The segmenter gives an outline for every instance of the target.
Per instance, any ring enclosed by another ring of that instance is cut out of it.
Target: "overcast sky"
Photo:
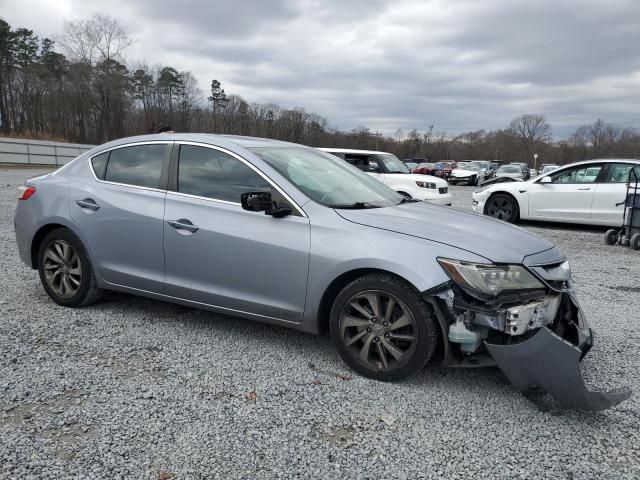
[[[556,138],[565,137],[580,125],[600,118],[626,126],[640,127],[640,0],[571,1],[567,0],[418,0],[414,1],[342,0],[188,0],[0,0],[0,15],[13,26],[31,27],[39,36],[59,35],[64,19],[77,19],[101,12],[120,19],[137,42],[127,52],[127,60],[166,65],[193,72],[204,92],[213,78],[220,80],[227,93],[238,93],[250,102],[274,102],[287,107],[302,106],[327,118],[332,126],[348,129],[363,125],[392,134],[397,128],[425,130],[427,124],[451,134],[483,128],[505,128],[513,116],[523,113],[545,113]]]

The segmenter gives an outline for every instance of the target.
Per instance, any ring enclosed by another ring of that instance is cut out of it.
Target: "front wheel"
[[[640,250],[640,233],[635,233],[637,234],[632,235],[630,239],[629,246],[634,250]]]
[[[98,288],[93,268],[85,248],[79,238],[68,229],[56,229],[48,234],[40,245],[38,260],[38,268],[41,281],[45,290],[52,300],[61,306],[76,307],[88,305],[98,300],[101,293]]]
[[[519,211],[517,202],[511,195],[505,194],[495,194],[488,199],[485,209],[485,214],[494,218],[502,220],[506,222],[513,223],[517,221],[519,215]]]
[[[332,340],[343,360],[354,370],[364,376],[380,380],[393,380],[403,378],[422,369],[433,355],[438,344],[438,329],[432,309],[409,284],[393,276],[384,274],[372,274],[357,279],[344,287],[335,300],[330,315],[330,327]]]

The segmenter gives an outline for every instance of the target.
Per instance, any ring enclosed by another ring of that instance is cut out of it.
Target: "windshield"
[[[384,164],[389,174],[390,173],[411,173],[405,164],[394,155],[385,153],[386,154],[376,154],[375,157]]]
[[[520,167],[514,166],[503,166],[499,168],[497,172],[500,173],[521,173],[522,171]]]
[[[390,206],[400,204],[403,197],[377,180],[341,159],[330,154],[309,148],[299,147],[263,147],[248,149],[278,172],[312,200],[323,205],[335,208],[365,208]]]
[[[476,165],[481,169],[487,169],[489,166],[489,162],[481,161],[477,161],[472,163]]]
[[[471,163],[458,163],[457,167],[455,168],[459,169],[468,170],[478,171],[479,169],[480,168],[476,165]]]

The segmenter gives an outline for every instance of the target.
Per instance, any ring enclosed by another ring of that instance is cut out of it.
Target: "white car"
[[[478,165],[472,162],[458,162],[455,169],[454,167],[449,178],[449,182],[453,185],[460,183],[465,183],[469,185],[478,185],[484,181],[485,174]]]
[[[585,224],[617,227],[622,226],[624,207],[616,204],[624,201],[626,196],[626,184],[629,178],[629,171],[635,167],[640,175],[640,160],[626,159],[599,159],[575,163],[559,168],[548,174],[543,174],[524,182],[511,182],[494,184],[475,191],[472,196],[472,206],[475,211],[512,223],[520,219]]]
[[[418,174],[412,174],[405,164],[395,156],[389,153],[377,151],[331,148],[319,148],[319,150],[335,155],[371,175],[386,185],[404,196],[442,205],[452,205],[452,196],[449,191],[447,181],[434,176]]]

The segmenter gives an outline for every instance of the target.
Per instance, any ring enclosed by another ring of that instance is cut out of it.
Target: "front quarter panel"
[[[328,319],[318,318],[318,312],[324,293],[334,280],[344,274],[358,269],[374,269],[388,272],[403,278],[421,292],[448,282],[449,278],[437,262],[438,256],[487,263],[487,259],[469,252],[443,244],[389,231],[357,224],[344,219],[331,209],[315,204],[305,205],[311,220],[311,234],[309,275],[307,301],[302,329],[316,334],[320,325]]]

